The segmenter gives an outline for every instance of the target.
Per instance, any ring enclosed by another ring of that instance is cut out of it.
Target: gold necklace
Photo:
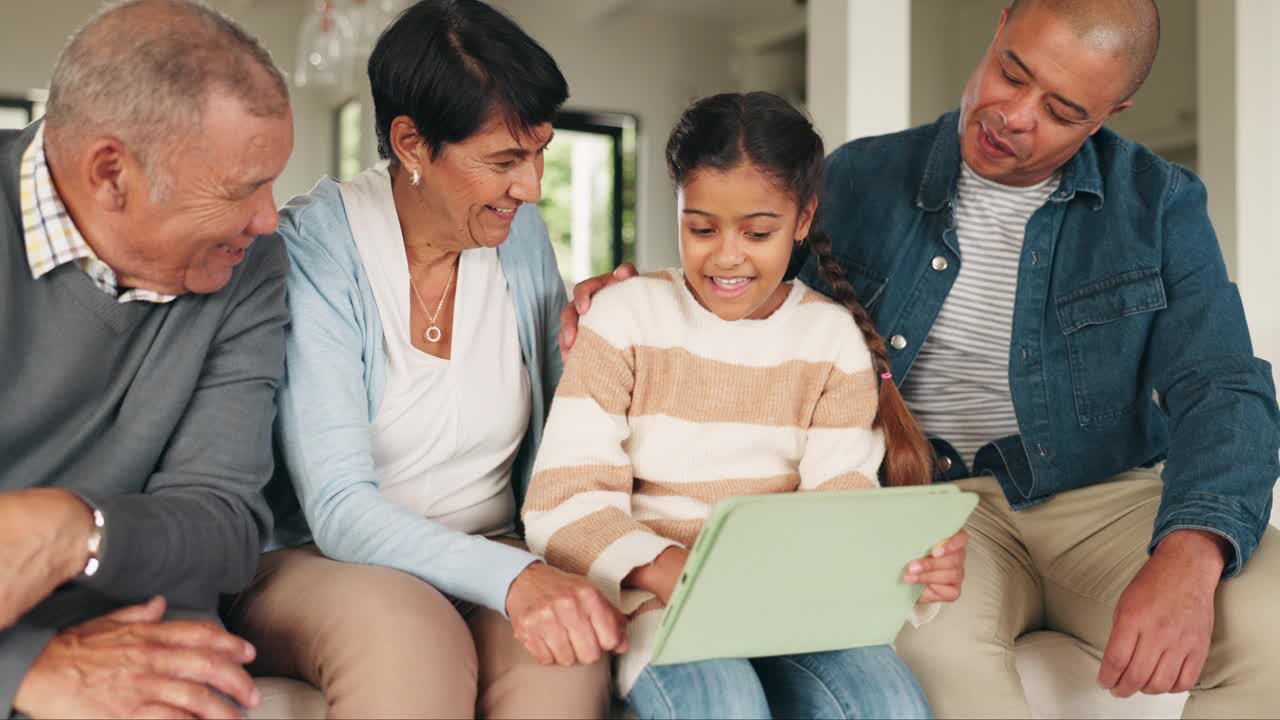
[[[460,258],[460,254],[451,271],[437,306],[435,313],[430,313],[417,290],[411,272],[409,273],[411,288],[416,299],[429,320],[429,324],[423,336],[427,342],[434,344],[440,342],[443,333],[435,322],[440,313],[452,283],[454,274],[457,269]]]

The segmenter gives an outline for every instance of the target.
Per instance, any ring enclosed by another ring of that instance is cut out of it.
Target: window
[[[352,99],[339,105],[335,111],[334,120],[335,151],[334,158],[334,177],[340,181],[349,181],[362,171],[361,144],[363,135],[362,106],[358,100]]]
[[[0,130],[17,129],[22,129],[32,122],[36,117],[36,102],[27,99],[8,97],[0,97]]]
[[[626,114],[564,111],[555,122],[555,136],[546,153],[540,210],[547,225],[561,274],[568,288],[578,281],[607,272],[623,262],[634,261],[636,230],[635,196],[636,186],[635,117]]]

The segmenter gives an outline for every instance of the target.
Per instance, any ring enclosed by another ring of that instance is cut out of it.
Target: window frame
[[[612,254],[612,264],[615,268],[623,261],[625,248],[623,239],[624,159],[623,137],[626,130],[638,133],[638,117],[628,113],[582,110],[563,110],[554,119],[553,128],[608,136],[613,140],[612,147],[613,182],[610,225],[612,234],[611,248]],[[636,236],[639,237],[639,218],[636,212]]]
[[[36,119],[35,114],[36,102],[28,98],[13,96],[6,96],[0,95],[0,108],[7,109],[20,110],[26,112],[26,121],[23,126],[29,125]]]

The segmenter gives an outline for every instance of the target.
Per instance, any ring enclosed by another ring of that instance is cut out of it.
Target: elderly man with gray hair
[[[278,224],[272,186],[292,151],[292,118],[284,79],[259,43],[221,15],[184,0],[137,0],[108,8],[75,34],[54,68],[46,120],[0,137],[0,377],[0,644],[0,716],[157,716],[233,717],[258,703],[258,693],[243,667],[255,650],[216,624],[218,593],[237,591],[251,578],[271,516],[260,493],[270,473],[273,394],[283,374],[286,256],[281,245],[253,242]]]

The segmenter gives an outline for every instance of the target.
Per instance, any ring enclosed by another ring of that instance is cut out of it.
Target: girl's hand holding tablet
[[[929,555],[910,564],[903,576],[903,582],[911,584],[924,584],[925,588],[919,599],[919,605],[937,602],[953,602],[960,597],[968,539],[968,532],[963,529],[950,538],[936,546]]]

